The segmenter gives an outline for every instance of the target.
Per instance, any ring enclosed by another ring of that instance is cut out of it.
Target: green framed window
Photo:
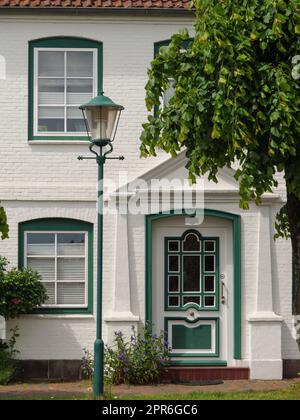
[[[93,313],[93,225],[89,223],[70,219],[39,219],[19,224],[19,266],[29,268],[40,273],[49,298],[39,311],[45,313],[66,313],[75,314],[77,313]]]
[[[79,106],[87,102],[102,92],[102,43],[86,39],[78,38],[63,37],[61,38],[50,38],[32,41],[29,44],[29,134],[29,140],[87,140],[85,124]]]
[[[170,311],[184,311],[190,308],[194,308],[201,311],[219,311],[219,238],[215,238],[202,237],[196,230],[189,230],[181,237],[169,237],[165,238],[165,310]]]
[[[167,90],[165,91],[163,96],[161,99],[162,108],[164,109],[169,103],[169,102],[173,95],[175,90],[175,83],[174,79],[169,79],[169,86]],[[165,40],[157,42],[154,45],[154,58],[157,56],[161,48],[164,47],[168,46],[172,40],[168,39],[170,40]],[[183,42],[182,49],[187,49],[193,40],[192,38]],[[158,111],[157,105],[154,109],[154,115],[157,115]]]

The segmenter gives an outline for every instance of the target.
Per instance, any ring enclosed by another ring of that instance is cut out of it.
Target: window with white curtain
[[[82,136],[86,135],[86,130],[83,118],[79,106],[90,101],[95,96],[97,96],[98,88],[97,84],[98,76],[98,49],[86,48],[82,49],[78,48],[34,48],[34,136],[57,136],[61,135],[68,136]]]
[[[42,281],[47,291],[49,299],[44,306],[58,308],[82,308],[87,307],[88,303],[88,232],[52,231],[39,232],[26,231],[24,240],[25,266],[35,271],[39,272],[42,277]]]

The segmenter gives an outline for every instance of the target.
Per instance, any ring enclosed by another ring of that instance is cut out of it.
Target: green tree
[[[248,210],[251,200],[259,204],[264,193],[271,191],[278,185],[276,173],[284,173],[287,190],[287,204],[278,214],[276,226],[278,236],[291,237],[295,262],[296,280],[296,298],[293,309],[295,313],[300,313],[300,101],[300,82],[295,58],[300,52],[300,0],[194,0],[193,5],[196,10],[194,38],[186,49],[182,48],[191,36],[185,30],[173,36],[170,45],[162,48],[149,69],[149,79],[146,89],[147,94],[146,101],[149,112],[156,106],[155,116],[149,115],[142,134],[141,153],[143,157],[155,156],[157,147],[175,156],[182,150],[186,150],[191,180],[207,173],[210,180],[217,182],[219,169],[238,163],[239,168],[235,176],[240,186],[240,206]],[[174,80],[175,91],[168,105],[162,108],[161,97],[168,87],[170,79]]]
[[[0,208],[0,231],[1,237],[2,239],[6,239],[8,238],[9,228],[7,221],[7,217],[4,209],[1,205]]]

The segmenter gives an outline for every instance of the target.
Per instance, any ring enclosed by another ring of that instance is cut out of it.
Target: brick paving
[[[195,392],[247,392],[252,391],[261,392],[283,390],[287,390],[292,384],[300,383],[300,379],[292,379],[294,380],[272,381],[248,381],[244,380],[236,381],[224,381],[224,383],[217,385],[205,385],[201,386],[197,385],[167,384],[163,384],[155,386],[128,386],[124,385],[118,386],[112,388],[112,394],[116,396],[121,396],[154,395],[174,393],[181,394]],[[0,397],[20,397],[41,396],[66,397],[71,396],[75,397],[90,394],[92,390],[91,386],[87,381],[82,382],[68,383],[34,383],[14,384],[6,386],[0,386]]]

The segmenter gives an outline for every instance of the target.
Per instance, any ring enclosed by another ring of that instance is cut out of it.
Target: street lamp
[[[104,207],[103,194],[104,165],[107,159],[111,159],[124,160],[124,157],[107,157],[113,150],[113,145],[121,113],[124,109],[124,107],[116,104],[102,93],[102,94],[94,98],[88,103],[79,107],[82,110],[87,132],[90,142],[89,150],[96,156],[92,157],[84,157],[80,156],[78,160],[91,159],[95,159],[98,165],[98,223],[97,230],[98,234],[97,281],[96,337],[94,349],[94,397],[97,398],[103,396],[104,388],[104,345],[102,337],[102,300],[103,278],[103,211]]]

